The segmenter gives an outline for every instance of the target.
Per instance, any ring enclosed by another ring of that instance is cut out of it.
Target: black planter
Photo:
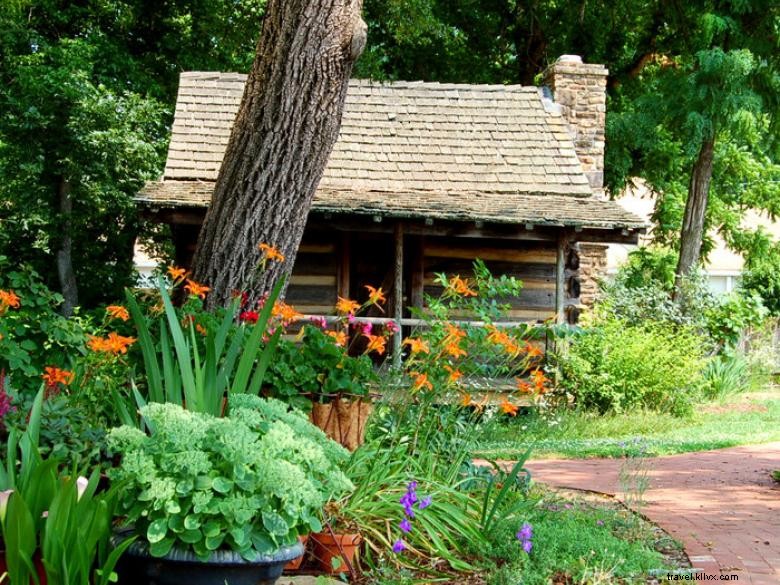
[[[137,541],[127,549],[117,565],[118,585],[273,585],[282,574],[284,566],[287,562],[303,555],[303,546],[299,543],[280,549],[273,555],[263,556],[252,562],[247,561],[233,551],[215,551],[207,561],[201,561],[192,552],[174,549],[166,557],[158,558],[152,557],[148,552],[148,543]],[[114,538],[115,543],[121,542],[127,535],[121,535]]]

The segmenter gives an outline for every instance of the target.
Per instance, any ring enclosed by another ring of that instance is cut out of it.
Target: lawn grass
[[[494,428],[482,443],[477,452],[478,456],[494,459],[513,459],[518,457],[529,447],[533,448],[533,458],[573,458],[620,457],[626,453],[623,444],[636,437],[641,437],[649,455],[665,455],[775,441],[780,441],[780,387],[773,386],[761,391],[732,396],[722,401],[698,405],[693,415],[685,418],[645,411],[606,415],[567,410],[545,418],[531,411]]]

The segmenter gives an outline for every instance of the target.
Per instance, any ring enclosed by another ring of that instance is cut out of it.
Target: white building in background
[[[744,260],[742,256],[728,249],[721,237],[716,234],[714,236],[716,248],[711,252],[705,265],[705,270],[708,276],[710,288],[714,293],[721,294],[731,292],[737,288],[744,266]],[[649,221],[654,208],[654,200],[649,190],[644,185],[640,184],[628,190],[625,195],[617,199],[617,203],[627,210]],[[607,274],[614,274],[620,265],[624,263],[629,253],[638,247],[622,244],[609,244],[607,251]],[[773,237],[775,241],[780,240],[780,223],[755,212],[749,212],[744,223],[745,227],[754,229],[762,225]],[[640,239],[640,245],[646,244],[650,242],[652,235],[648,233]]]

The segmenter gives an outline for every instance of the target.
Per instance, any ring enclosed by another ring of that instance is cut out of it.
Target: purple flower
[[[528,523],[524,523],[521,528],[521,530],[517,532],[516,536],[518,540],[530,540],[533,536],[533,530],[532,526]]]
[[[402,552],[406,549],[406,545],[404,543],[401,539],[397,539],[394,543],[392,547],[392,551],[397,554],[401,553]]]
[[[417,481],[412,481],[408,484],[407,489],[408,493],[413,493],[416,489],[418,484]]]
[[[596,526],[602,526],[604,525],[604,521],[602,520],[597,520],[596,524],[598,525]]]
[[[527,540],[523,541],[522,546],[523,550],[529,555],[531,551],[533,546],[532,542],[530,540]]]
[[[419,502],[418,507],[419,510],[422,510],[430,506],[432,502],[432,496],[426,496]]]
[[[405,518],[400,522],[399,526],[400,530],[406,534],[408,534],[412,529],[412,528],[411,524],[407,518]]]
[[[568,503],[564,505],[564,507],[567,511],[568,510],[572,508],[572,505]]]

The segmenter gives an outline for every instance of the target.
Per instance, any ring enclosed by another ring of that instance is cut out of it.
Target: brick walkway
[[[649,459],[651,484],[645,495],[642,513],[677,539],[682,542],[693,566],[709,573],[738,574],[740,583],[755,585],[780,585],[780,486],[769,477],[770,470],[780,469],[780,442]],[[589,460],[548,460],[530,461],[527,465],[536,481],[556,486],[596,491],[621,497],[618,475],[622,461],[613,459],[593,459]]]

